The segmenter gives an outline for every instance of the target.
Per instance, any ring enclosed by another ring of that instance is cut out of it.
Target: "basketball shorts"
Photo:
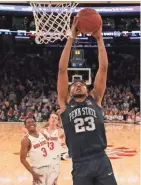
[[[107,155],[105,154],[101,155],[103,156],[98,156],[97,158],[86,160],[88,161],[78,162],[73,162],[73,169],[72,173],[73,179],[73,185],[117,185],[117,184],[112,167],[111,163]]]
[[[33,182],[33,185],[56,185],[59,174],[60,168],[60,164],[54,161],[55,162],[50,165],[50,166],[38,168],[33,168],[33,169],[37,174],[42,175],[40,178],[40,179],[42,182],[43,183],[38,183],[38,184]]]

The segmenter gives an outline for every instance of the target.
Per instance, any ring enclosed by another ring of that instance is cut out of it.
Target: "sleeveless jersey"
[[[44,132],[43,132],[46,136],[47,134],[48,140],[49,138],[48,142],[48,146],[50,150],[50,153],[53,158],[57,158],[59,157],[60,159],[61,151],[61,142],[59,137],[59,133],[58,129],[56,129],[51,133],[48,132],[47,129],[44,129]]]
[[[105,153],[104,150],[107,146],[107,141],[105,133],[104,122],[103,114],[102,110],[96,103],[93,97],[92,96],[88,96],[84,102],[77,102],[73,99],[65,106],[67,106],[65,111],[61,114],[62,124],[63,124],[64,130],[66,137],[66,143],[69,150],[69,154],[71,155],[73,161],[82,161],[86,159],[88,159],[92,157],[101,155],[101,154]]]
[[[31,148],[29,152],[28,151],[29,156],[29,160],[30,160],[32,168],[33,167],[38,168],[50,165],[51,162],[50,159],[49,151],[46,138],[40,133],[39,132],[39,137],[37,138],[30,135],[28,135],[28,137],[31,143]]]

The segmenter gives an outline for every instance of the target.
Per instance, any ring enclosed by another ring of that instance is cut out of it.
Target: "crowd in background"
[[[59,58],[61,54],[62,49],[53,48],[52,50],[48,50],[44,51],[42,55],[38,54],[30,54],[30,52],[13,52],[8,53],[0,59],[0,122],[6,121],[11,122],[19,121],[23,121],[30,115],[34,115],[36,121],[42,122],[47,119],[49,115],[52,110],[57,111],[59,108],[57,104],[57,92],[56,88],[58,65]],[[135,122],[139,122],[140,118],[139,101],[139,52],[135,49],[128,52],[128,47],[126,50],[118,52],[118,49],[111,50],[107,50],[108,54],[109,62],[108,76],[107,83],[107,88],[102,102],[103,110],[105,121],[118,121]],[[87,59],[86,66],[92,68],[92,79],[94,79],[96,72],[98,68],[97,51],[93,49],[85,50],[85,58]]]

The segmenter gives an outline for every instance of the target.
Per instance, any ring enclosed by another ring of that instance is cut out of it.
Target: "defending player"
[[[60,167],[61,148],[61,143],[63,138],[64,140],[64,134],[63,129],[57,127],[57,126],[59,122],[59,116],[58,114],[54,112],[55,113],[51,113],[49,119],[47,123],[47,126],[44,128],[43,133],[47,136],[48,140],[48,146],[50,150],[50,154],[52,159],[52,163],[50,167],[52,170],[52,171],[50,178],[50,182],[52,179],[52,184],[55,185],[59,175]]]
[[[34,119],[32,118],[27,118],[25,121],[25,127],[28,131],[28,135],[25,136],[21,142],[20,158],[21,162],[30,173],[32,174],[33,178],[33,185],[52,185],[54,184],[49,184],[49,180],[48,178],[50,175],[49,167],[51,164],[52,163],[50,159],[49,150],[47,143],[47,137],[41,133],[36,130],[36,123]],[[27,155],[28,154],[31,165],[30,165],[26,159]]]
[[[73,185],[117,185],[113,171],[110,161],[105,152],[107,146],[107,142],[105,132],[103,116],[101,106],[101,102],[105,91],[106,85],[108,64],[108,60],[107,55],[102,36],[102,31],[101,27],[97,32],[91,35],[97,39],[98,48],[99,68],[96,75],[94,83],[94,89],[89,93],[87,87],[82,81],[77,81],[72,84],[70,88],[70,95],[68,99],[68,77],[67,70],[72,43],[78,34],[75,29],[77,22],[75,19],[72,28],[72,37],[69,37],[65,46],[59,62],[58,85],[58,102],[60,106],[62,123],[63,125],[66,138],[67,145],[73,162],[73,169],[72,173],[73,177]]]

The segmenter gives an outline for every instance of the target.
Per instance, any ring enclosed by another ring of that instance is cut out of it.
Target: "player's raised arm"
[[[78,34],[76,31],[76,26],[77,22],[76,17],[73,22],[73,23],[71,31],[71,35],[68,39],[65,46],[60,59],[59,64],[58,80],[57,84],[58,98],[58,103],[60,106],[61,112],[62,112],[64,108],[65,110],[65,104],[67,100],[68,92],[68,73],[67,71],[69,60],[71,48],[74,40]]]
[[[101,102],[106,88],[107,75],[108,65],[108,59],[107,54],[104,43],[102,35],[102,29],[101,27],[98,31],[98,32],[92,34],[94,38],[95,37],[96,38],[98,46],[98,54],[99,66],[95,79],[94,84],[94,88],[91,93],[94,97],[95,98],[98,105],[101,106]]]

